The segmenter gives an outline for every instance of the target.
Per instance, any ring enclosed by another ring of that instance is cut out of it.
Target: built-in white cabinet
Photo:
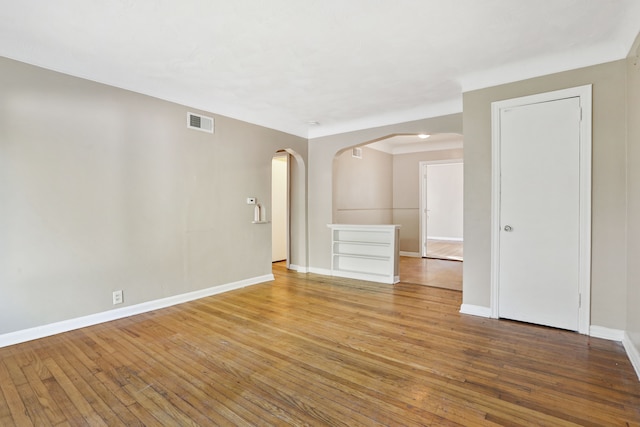
[[[331,231],[332,241],[331,258],[331,267],[332,275],[336,276],[393,284],[399,282],[399,225],[364,225],[342,224],[327,224]]]

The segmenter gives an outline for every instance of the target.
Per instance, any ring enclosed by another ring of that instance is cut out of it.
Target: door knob
[[[509,232],[510,232],[514,229],[509,225],[507,225],[504,227],[504,231]]]

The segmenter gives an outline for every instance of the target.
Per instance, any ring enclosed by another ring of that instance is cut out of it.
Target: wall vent
[[[360,147],[354,147],[352,150],[352,157],[360,159],[362,159],[362,148]]]
[[[189,112],[187,114],[187,128],[199,130],[210,133],[214,133],[214,119],[210,117],[200,115]]]

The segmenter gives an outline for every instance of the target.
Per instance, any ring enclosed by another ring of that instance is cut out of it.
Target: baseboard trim
[[[412,252],[400,251],[399,254],[401,256],[410,257],[421,258],[421,254],[418,252]]]
[[[491,316],[491,310],[489,307],[479,306],[468,304],[462,304],[460,308],[460,313],[463,314],[472,315],[481,317],[490,318]]]
[[[309,271],[310,270],[306,267],[290,264],[289,268],[299,273],[308,273]]]
[[[432,236],[431,236],[427,236],[428,241],[429,240],[446,241],[459,242],[463,242],[463,238],[455,237]]]
[[[57,334],[119,319],[183,303],[249,286],[274,280],[273,274],[265,275],[187,293],[120,308],[67,320],[0,335],[0,348]]]
[[[625,335],[625,331],[621,330],[604,327],[595,325],[591,325],[589,329],[589,336],[614,341],[623,342]]]
[[[329,276],[333,275],[330,269],[319,268],[313,267],[309,267],[308,272],[311,273]]]
[[[638,349],[634,345],[627,333],[625,332],[622,342],[628,357],[637,375],[640,381],[640,353]]]

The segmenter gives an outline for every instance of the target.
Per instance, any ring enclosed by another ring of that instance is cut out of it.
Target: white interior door
[[[580,126],[581,114],[579,96],[508,108],[500,110],[500,192],[499,273],[499,317],[578,331],[580,295]]]
[[[451,159],[442,161],[422,161],[419,165],[419,213],[420,257],[428,257],[428,239],[463,241],[463,159]]]

